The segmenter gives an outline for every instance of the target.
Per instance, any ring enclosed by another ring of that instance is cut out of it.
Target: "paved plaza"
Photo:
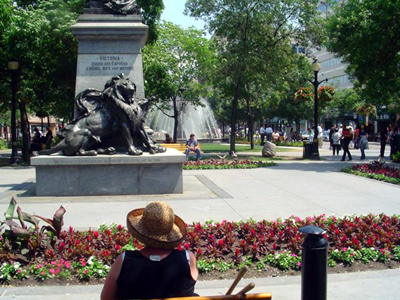
[[[30,167],[0,167],[0,211],[5,211],[11,198],[15,196],[23,211],[47,217],[51,217],[60,205],[66,206],[65,229],[69,226],[79,229],[95,228],[101,224],[117,223],[124,224],[127,212],[138,207],[143,207],[150,201],[163,200],[172,206],[175,212],[187,222],[213,220],[217,221],[228,220],[238,221],[251,218],[255,220],[285,218],[294,215],[302,217],[324,214],[338,216],[373,213],[400,214],[400,187],[390,184],[354,176],[339,172],[343,167],[360,162],[359,150],[352,150],[353,162],[340,162],[338,157],[333,157],[325,144],[319,161],[288,160],[278,161],[276,166],[272,167],[247,170],[208,170],[184,171],[184,193],[179,195],[111,196],[95,197],[35,197],[35,170]],[[400,292],[400,270],[390,270],[328,275],[328,299],[397,299]],[[78,286],[74,287],[48,287],[0,288],[0,299],[98,299],[101,286]],[[300,299],[300,276],[256,279],[256,292],[273,292],[273,300]],[[197,292],[202,295],[225,293],[231,281],[202,281],[197,284]],[[379,145],[371,143],[370,150],[367,150],[367,161],[377,159],[379,152]],[[301,157],[301,151],[278,153],[286,156]],[[241,286],[245,285],[250,279],[241,281]]]

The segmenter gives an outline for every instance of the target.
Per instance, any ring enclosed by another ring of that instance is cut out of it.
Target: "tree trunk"
[[[234,97],[232,105],[232,110],[231,129],[231,133],[230,150],[229,155],[232,156],[235,151],[235,148],[236,126],[237,110],[241,84],[242,80],[242,75],[240,75],[238,79],[236,84]]]
[[[246,101],[247,107],[247,118],[248,116],[247,125],[249,130],[248,131],[248,135],[251,147],[251,149],[254,149],[254,145],[253,134],[254,136],[253,120],[252,113],[250,104],[250,100],[247,99]]]
[[[50,127],[50,116],[47,116],[47,126]]]
[[[178,112],[176,97],[174,97],[173,102],[173,106],[174,116],[173,114],[174,119],[174,123],[173,138],[173,143],[177,143],[177,137],[179,121],[179,110]]]
[[[301,133],[300,132],[300,120],[295,120],[295,125],[296,123],[295,127],[296,125],[296,130],[298,134],[298,138],[299,138]]]
[[[19,104],[21,121],[22,139],[23,139],[22,148],[23,161],[27,163],[31,162],[30,161],[30,157],[29,150],[30,139],[28,133],[28,122],[26,108],[24,103],[20,101]]]

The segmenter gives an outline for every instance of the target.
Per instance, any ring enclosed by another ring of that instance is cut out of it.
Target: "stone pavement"
[[[12,196],[15,196],[23,211],[51,217],[60,205],[66,206],[65,227],[72,226],[79,229],[92,228],[104,223],[114,223],[125,224],[126,213],[132,209],[145,206],[149,201],[162,200],[170,204],[176,213],[187,222],[211,220],[272,219],[288,217],[294,215],[301,217],[324,214],[341,216],[349,214],[364,214],[373,213],[400,214],[400,187],[393,185],[339,172],[345,166],[360,162],[358,149],[352,151],[354,158],[352,162],[340,162],[338,157],[332,157],[325,144],[321,152],[322,161],[277,161],[277,166],[267,168],[247,170],[214,170],[184,171],[184,193],[180,195],[114,196],[94,197],[35,197],[35,176],[34,169],[30,167],[0,167],[0,211],[5,211]],[[366,299],[378,297],[384,299],[399,299],[400,285],[394,282],[400,282],[400,269],[371,272],[329,275],[328,288],[328,299]],[[101,286],[0,288],[0,299],[59,299],[98,299]],[[274,299],[300,299],[300,277],[255,279],[256,292],[272,292]],[[231,281],[198,282],[198,292],[203,295],[210,295],[225,292]],[[379,154],[379,147],[371,143],[370,150],[366,151],[368,159],[376,159]],[[285,155],[301,156],[301,152],[281,152]],[[7,290],[6,294],[1,298],[2,293]],[[245,286],[246,280],[240,283]]]

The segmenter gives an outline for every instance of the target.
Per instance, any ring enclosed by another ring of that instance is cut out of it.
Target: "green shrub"
[[[400,162],[400,151],[396,152],[396,153],[391,156],[393,157],[391,157],[394,162]]]
[[[7,141],[3,140],[4,139],[0,139],[0,150],[5,150],[9,148]]]

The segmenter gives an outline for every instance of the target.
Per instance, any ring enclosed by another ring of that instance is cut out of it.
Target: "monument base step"
[[[134,195],[157,194],[174,194],[183,193],[182,170],[182,164],[185,160],[185,156],[180,152],[174,149],[168,149],[167,152],[153,155],[146,153],[140,156],[131,156],[119,154],[115,155],[101,155],[93,157],[70,157],[58,154],[54,155],[33,157],[30,164],[36,167],[36,196],[84,196],[107,195]]]

